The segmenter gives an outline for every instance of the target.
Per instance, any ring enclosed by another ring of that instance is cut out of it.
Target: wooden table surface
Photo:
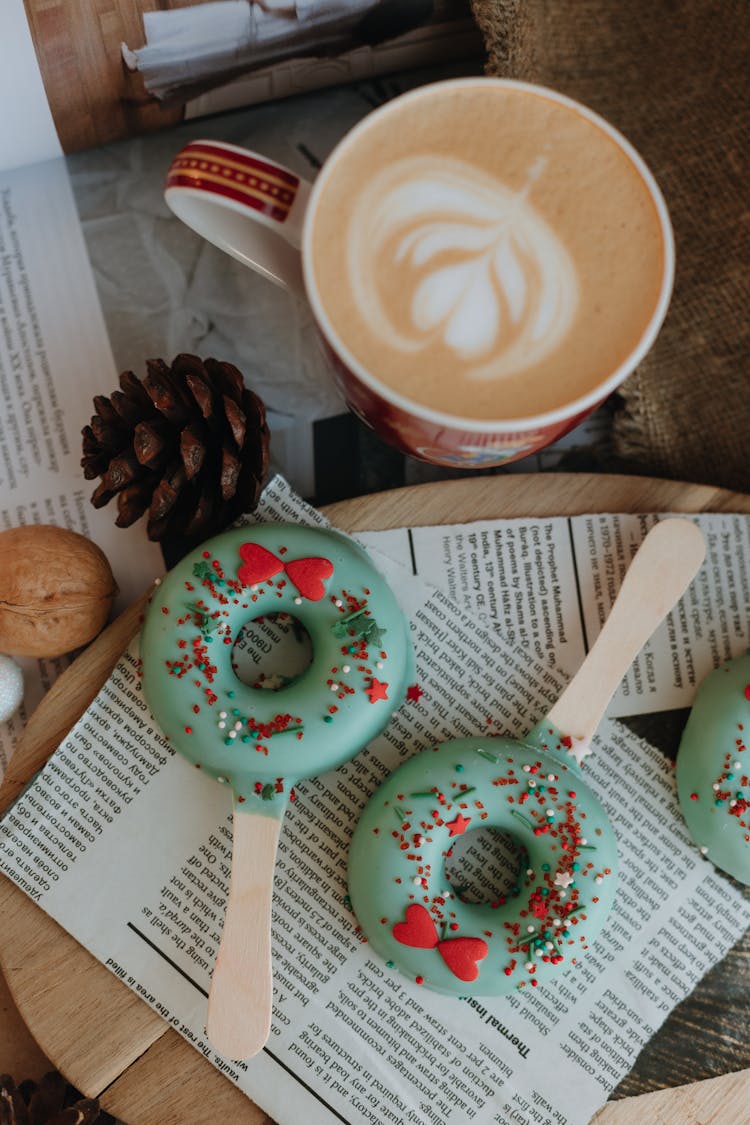
[[[270,1120],[157,1015],[8,880],[0,876],[0,964],[20,1013],[40,1046],[65,1076],[87,1096],[98,1096],[106,1109],[131,1125],[198,1125],[210,1120],[249,1125]],[[750,1063],[746,1029],[750,1012],[750,941],[748,936],[704,979],[692,995],[675,1010],[645,1050],[616,1093],[632,1095],[610,1103],[596,1116],[597,1125],[679,1125],[683,1123],[736,1125],[750,1120]],[[347,531],[460,522],[497,517],[571,515],[592,512],[668,512],[731,511],[750,513],[750,497],[708,487],[639,477],[575,474],[547,474],[468,478],[371,495],[332,505],[325,511],[335,525]],[[46,760],[99,689],[138,626],[141,602],[118,618],[62,675],[30,720],[0,789],[0,811],[4,810]]]

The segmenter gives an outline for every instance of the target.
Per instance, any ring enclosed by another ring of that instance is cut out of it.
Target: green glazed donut
[[[349,888],[352,908],[371,947],[387,962],[417,983],[444,994],[487,996],[544,983],[582,958],[604,924],[612,906],[617,872],[616,839],[603,809],[564,750],[567,745],[558,732],[542,723],[522,743],[504,737],[477,737],[449,741],[417,754],[396,769],[370,799],[353,834],[349,859]],[[452,890],[444,871],[445,859],[460,836],[479,827],[494,828],[511,836],[526,854],[514,889],[496,902],[466,903]]]
[[[154,717],[175,749],[211,776],[232,786],[236,809],[280,817],[294,782],[339,766],[383,730],[402,701],[414,666],[408,623],[388,585],[363,550],[347,537],[332,531],[278,522],[230,530],[189,554],[158,585],[147,611],[140,644],[144,695]],[[243,626],[258,616],[283,612],[293,615],[309,631],[313,649],[312,663],[302,674],[278,691],[252,687],[240,681],[232,668],[232,648]]]
[[[746,745],[750,724],[750,651],[712,671],[700,684],[678,751],[676,774],[679,801],[687,826],[703,855],[743,884],[750,885],[750,757]]]

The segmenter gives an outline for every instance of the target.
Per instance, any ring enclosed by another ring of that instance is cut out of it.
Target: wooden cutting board
[[[114,976],[4,877],[0,877],[0,964],[22,1017],[43,1050],[67,1078],[88,1096],[98,1096],[106,1109],[131,1125],[202,1125],[209,1120],[252,1125],[270,1120]],[[595,512],[676,512],[725,511],[750,513],[750,497],[708,487],[639,477],[574,474],[518,475],[468,478],[395,490],[330,505],[325,512],[335,525],[347,531],[466,522],[482,518],[567,515]],[[138,627],[142,601],[125,612],[62,675],[30,720],[0,789],[0,811],[6,808],[46,760],[94,696]],[[733,1125],[749,1120],[750,1069],[737,1073],[609,1103],[596,1117],[597,1125],[675,1125],[712,1122]],[[681,1081],[678,1058],[661,1080],[665,1088]],[[745,1027],[739,1026],[722,1033],[745,1040]]]

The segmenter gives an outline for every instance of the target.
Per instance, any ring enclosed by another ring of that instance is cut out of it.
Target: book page
[[[94,485],[84,480],[81,468],[81,428],[93,411],[93,395],[111,391],[116,385],[116,374],[64,161],[55,160],[22,169],[0,172],[0,530],[28,524],[50,523],[79,532],[96,542],[107,555],[120,591],[113,610],[116,614],[133,602],[164,569],[160,548],[147,540],[144,527],[118,530],[112,509],[95,510],[89,501]],[[0,776],[29,715],[61,670],[70,662],[72,655],[50,660],[18,659],[24,670],[25,694],[22,709],[12,721],[0,724]]]
[[[493,626],[506,638],[528,647],[542,664],[573,674],[595,641],[619,590],[626,570],[651,525],[667,515],[599,514],[541,519],[500,519],[464,525],[420,527],[359,535],[365,545],[375,545],[428,582],[444,590],[448,596],[488,626]],[[636,658],[607,709],[609,717],[623,717],[691,706],[698,683],[713,667],[744,652],[750,642],[750,516],[723,512],[686,516],[701,529],[706,543],[706,560],[686,592]]]
[[[607,1098],[661,1022],[740,936],[750,920],[750,903],[704,860],[688,837],[676,802],[672,769],[660,754],[616,722],[604,721],[584,773],[608,813],[618,838],[620,873],[616,905],[604,931],[581,964],[562,974],[554,985],[498,998],[461,999],[432,994],[385,965],[363,944],[347,902],[347,843],[368,796],[400,761],[435,741],[479,733],[523,734],[555,701],[566,677],[464,612],[445,595],[378,554],[411,619],[419,693],[413,692],[380,737],[342,769],[302,782],[285,816],[276,869],[273,919],[274,1007],[270,1039],[258,1057],[240,1063],[217,1056],[205,1038],[206,999],[220,936],[230,871],[232,830],[229,792],[178,758],[153,724],[139,687],[137,645],[128,650],[100,695],[0,825],[0,868],[281,1125],[381,1122],[584,1125]],[[259,518],[320,522],[278,479],[266,489]],[[504,858],[479,852],[465,860],[469,880],[485,878]]]

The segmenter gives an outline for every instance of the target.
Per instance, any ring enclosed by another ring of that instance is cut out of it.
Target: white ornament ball
[[[23,675],[21,667],[9,656],[0,655],[0,722],[4,722],[10,719],[18,709],[23,699]]]

